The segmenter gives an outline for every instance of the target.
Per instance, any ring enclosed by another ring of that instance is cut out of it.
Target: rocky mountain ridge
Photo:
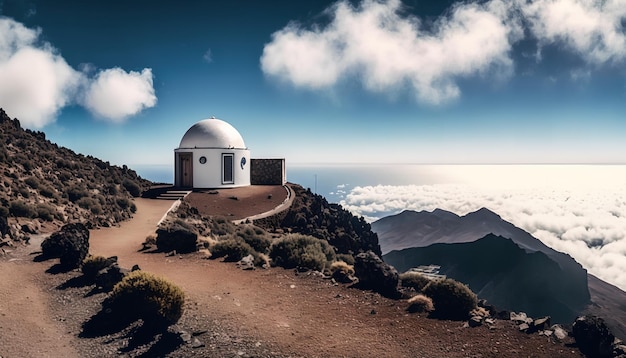
[[[372,224],[373,231],[377,232],[385,260],[401,272],[415,266],[432,264],[441,265],[441,273],[466,283],[481,297],[503,309],[526,311],[534,316],[551,315],[556,321],[570,323],[577,315],[591,313],[603,317],[618,337],[626,337],[626,319],[623,308],[626,304],[626,293],[611,285],[588,274],[581,265],[568,255],[553,250],[525,231],[504,220],[498,214],[484,208],[464,216],[438,209],[432,212],[405,211],[399,214],[384,218]]]

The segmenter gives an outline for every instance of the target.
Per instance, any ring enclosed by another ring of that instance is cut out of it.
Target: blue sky
[[[195,122],[213,116],[228,121],[240,131],[253,157],[285,157],[289,163],[367,162],[420,163],[626,163],[626,1],[546,0],[496,0],[477,2],[429,1],[231,1],[227,2],[119,1],[63,1],[63,6],[51,1],[1,0],[0,5],[0,106],[27,127],[44,131],[53,142],[116,164],[170,164],[183,133]]]

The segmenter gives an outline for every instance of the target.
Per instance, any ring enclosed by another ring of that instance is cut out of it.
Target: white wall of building
[[[250,151],[246,149],[206,148],[180,148],[175,150],[175,185],[181,185],[178,156],[181,153],[192,153],[193,188],[230,188],[250,185]],[[232,154],[233,158],[233,183],[223,183],[223,171],[224,171],[222,159],[224,154]],[[201,164],[200,160],[201,157],[206,157],[206,162]],[[245,164],[242,165],[243,157]]]

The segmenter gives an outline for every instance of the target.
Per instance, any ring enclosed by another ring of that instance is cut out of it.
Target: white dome
[[[233,126],[226,122],[215,118],[211,118],[200,121],[193,125],[184,135],[180,143],[180,148],[231,148],[246,149],[242,136]]]

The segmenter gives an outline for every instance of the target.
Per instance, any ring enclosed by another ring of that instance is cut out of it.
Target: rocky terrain
[[[67,148],[61,147],[47,140],[44,133],[21,128],[19,120],[10,118],[4,111],[0,109],[0,192],[0,217],[9,217],[10,235],[7,239],[19,240],[31,235],[50,230],[68,222],[82,222],[91,227],[112,226],[130,218],[136,209],[132,199],[140,195],[151,183],[139,177],[136,172],[126,167],[111,165],[96,158],[76,153]]]

